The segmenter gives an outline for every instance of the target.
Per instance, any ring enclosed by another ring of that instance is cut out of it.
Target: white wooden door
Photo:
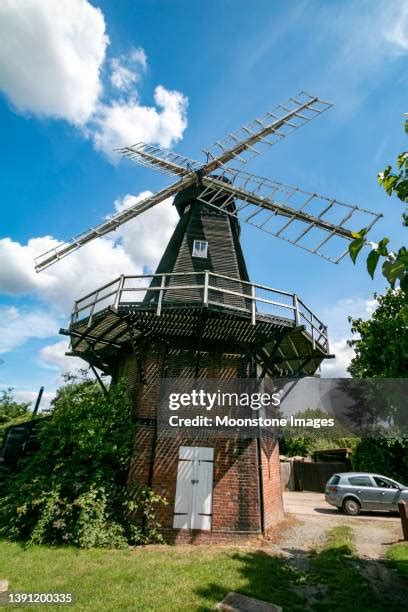
[[[186,447],[182,446],[179,450],[179,459],[177,477],[176,494],[173,527],[181,529],[192,529],[211,530],[212,503],[213,473],[214,448],[205,447]]]

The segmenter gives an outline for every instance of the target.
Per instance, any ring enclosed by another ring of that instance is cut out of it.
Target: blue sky
[[[332,109],[248,164],[246,170],[384,213],[372,234],[372,241],[389,234],[397,246],[403,240],[398,201],[390,200],[377,185],[376,176],[406,145],[402,128],[403,113],[407,111],[408,5],[404,0],[268,1],[219,0],[204,3],[197,0],[94,1],[78,0],[16,0],[0,5],[0,121],[3,144],[1,184],[0,269],[0,389],[12,385],[20,396],[30,398],[43,383],[49,398],[60,381],[61,371],[80,364],[64,356],[66,342],[58,333],[59,327],[66,326],[73,300],[120,274],[153,267],[168,239],[176,216],[169,203],[143,219],[133,221],[120,233],[70,257],[38,276],[33,270],[32,257],[100,221],[147,190],[155,191],[169,182],[164,176],[114,158],[111,148],[142,140],[167,146],[194,158],[202,159],[201,149],[303,89],[335,103]],[[386,284],[379,274],[373,282],[364,270],[363,257],[355,267],[347,258],[337,266],[246,226],[243,230],[243,244],[252,280],[298,293],[329,326],[337,361],[325,370],[327,375],[341,375],[351,355],[344,342],[349,335],[347,315],[368,316],[374,291],[383,291]]]

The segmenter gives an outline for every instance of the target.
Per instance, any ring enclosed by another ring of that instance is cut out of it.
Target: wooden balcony
[[[88,329],[93,328],[95,321],[100,319],[101,313],[108,310],[115,313],[147,311],[157,317],[193,310],[207,309],[228,314],[229,321],[235,315],[252,326],[262,323],[272,322],[302,329],[310,339],[313,349],[319,348],[325,355],[329,355],[327,328],[296,294],[258,284],[207,272],[189,273],[121,276],[76,301],[71,316],[70,331],[78,327]],[[189,323],[185,318],[186,330]]]
[[[71,355],[78,356],[109,374],[113,374],[124,350],[138,352],[139,344],[145,342],[164,342],[174,350],[186,350],[206,352],[217,350],[225,353],[253,355],[263,371],[273,376],[295,377],[314,374],[323,360],[330,357],[327,328],[296,294],[206,271],[198,273],[188,273],[121,276],[76,301],[72,313],[69,328],[59,331],[71,338]]]

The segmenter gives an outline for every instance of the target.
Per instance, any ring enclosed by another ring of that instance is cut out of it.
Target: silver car
[[[346,514],[353,515],[358,515],[360,510],[383,511],[398,511],[398,502],[402,500],[408,503],[408,487],[405,486],[389,478],[378,474],[358,472],[335,473],[326,484],[325,493],[326,502],[343,510]]]

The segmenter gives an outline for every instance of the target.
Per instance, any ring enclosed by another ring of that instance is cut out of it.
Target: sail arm
[[[93,240],[102,236],[116,229],[123,224],[163,201],[191,184],[194,179],[187,177],[170,186],[119,212],[106,219],[104,222],[97,226],[46,252],[35,259],[35,268],[37,272],[43,270],[59,260]]]
[[[331,108],[331,103],[304,92],[300,92],[297,96],[290,98],[283,104],[279,105],[269,112],[237,130],[228,134],[225,138],[215,142],[211,147],[203,151],[207,157],[207,162],[204,173],[208,174],[232,160],[244,163],[250,158],[259,155],[263,150],[265,145],[272,146],[296,130]]]
[[[118,150],[122,157],[130,159],[140,165],[158,170],[167,175],[184,177],[194,172],[201,167],[201,164],[197,161],[169,150],[141,142],[134,145],[122,148]]]
[[[358,215],[359,221],[355,231],[364,226],[370,229],[382,215],[332,199],[255,176],[233,170],[239,175],[239,180],[234,183],[222,177],[206,177],[202,179],[204,188],[199,196],[199,200],[261,230],[336,263],[347,253],[349,243],[353,238],[353,228],[349,225]],[[263,195],[263,190],[266,186],[274,193],[274,197]],[[336,253],[326,246],[336,244]]]

